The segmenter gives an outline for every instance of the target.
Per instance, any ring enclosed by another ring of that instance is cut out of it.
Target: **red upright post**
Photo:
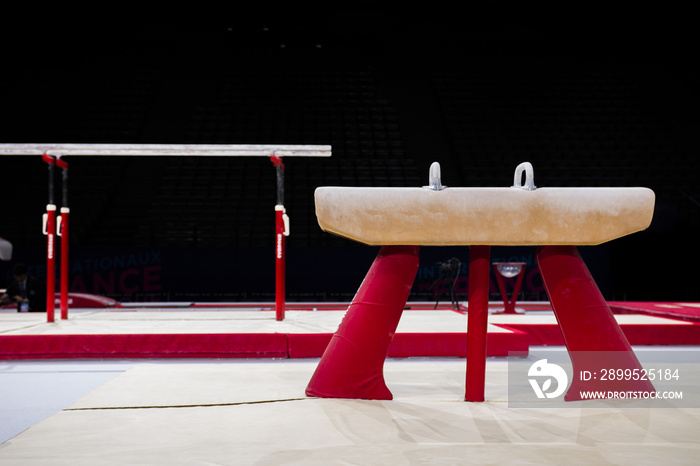
[[[46,293],[46,304],[47,322],[54,322],[55,298],[55,243],[56,221],[56,206],[53,199],[54,195],[53,170],[55,163],[55,158],[46,154],[41,157],[48,165],[49,170],[48,195],[48,203],[46,207],[46,212],[43,216],[43,234],[47,236],[47,277],[46,282],[47,286]]]
[[[270,158],[276,169],[277,201],[275,208],[275,230],[276,246],[275,250],[276,264],[276,286],[275,297],[276,321],[284,321],[285,313],[285,236],[289,236],[289,220],[284,207],[284,165],[281,158],[273,154]]]
[[[70,210],[68,206],[68,164],[59,157],[56,157],[56,163],[62,170],[62,204],[57,229],[57,233],[61,238],[61,262],[60,267],[61,271],[60,292],[60,313],[62,321],[68,319],[68,299],[69,277],[69,218]]]
[[[489,277],[490,265],[490,246],[471,246],[470,251],[469,266],[467,344],[467,360],[465,401],[483,402],[485,389],[486,353],[486,343],[488,318]]]
[[[285,314],[285,237],[288,233],[286,215],[284,206],[280,205],[275,205],[276,217],[276,306],[276,320],[280,321],[284,320]]]
[[[61,210],[60,223],[58,226],[58,233],[61,238],[61,270],[60,293],[60,309],[61,319],[64,320],[68,319],[68,304],[69,272],[69,217],[70,209],[67,207],[62,207]]]
[[[54,322],[55,300],[55,243],[56,221],[56,206],[52,204],[46,206],[47,212],[43,215],[45,216],[44,227],[44,233],[47,237],[47,281],[46,302],[47,322]]]

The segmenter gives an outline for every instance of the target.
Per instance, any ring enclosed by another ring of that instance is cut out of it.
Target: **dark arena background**
[[[433,161],[441,163],[443,184],[456,187],[511,186],[515,167],[524,160],[533,163],[537,187],[649,187],[657,194],[654,218],[649,229],[600,246],[579,248],[606,299],[622,301],[700,300],[697,274],[700,209],[698,133],[698,58],[693,45],[698,32],[682,14],[670,19],[632,12],[616,15],[592,13],[526,19],[514,12],[400,16],[390,12],[343,10],[281,17],[223,15],[207,21],[119,21],[95,17],[83,23],[17,21],[2,30],[3,67],[0,76],[0,143],[268,144],[332,145],[331,159],[285,159],[286,206],[291,222],[287,248],[287,301],[346,301],[351,299],[378,250],[321,232],[314,214],[313,191],[318,186],[422,186],[428,183],[428,168]],[[237,302],[274,300],[275,170],[268,158],[66,157],[70,165],[71,247],[71,291],[104,295],[120,301],[159,301]],[[14,244],[13,261],[0,263],[0,288],[8,285],[14,263],[25,262],[39,279],[46,276],[45,245],[40,222],[47,203],[47,165],[37,156],[2,156],[0,190],[4,208],[0,236]],[[468,247],[424,248],[411,300],[450,300],[439,265],[457,257],[463,266],[456,286],[459,299],[466,299]],[[527,262],[522,300],[546,300],[532,248],[494,248],[491,260]],[[493,299],[500,297],[493,281]]]

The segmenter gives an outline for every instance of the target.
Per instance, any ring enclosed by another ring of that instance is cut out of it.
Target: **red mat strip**
[[[621,325],[623,332],[631,345],[700,345],[700,324],[689,323],[685,325],[643,324],[627,324]],[[494,324],[509,330],[518,330],[526,333],[529,338],[529,345],[541,345],[560,346],[565,344],[559,326],[554,324]]]
[[[167,334],[95,335],[13,335],[0,337],[0,360],[41,359],[135,358],[314,358],[321,357],[332,336],[328,334]],[[466,357],[466,333],[425,334],[415,333],[397,333],[388,348],[388,357],[396,358],[417,357]],[[487,356],[506,356],[510,351],[528,352],[528,334],[516,329],[510,333],[494,333],[488,335]]]
[[[277,334],[136,334],[120,335],[21,335],[0,337],[0,359],[71,359],[94,358],[287,358],[287,335]]]
[[[665,303],[655,302],[612,302],[608,304],[614,314],[639,314],[671,318],[694,322],[700,322],[700,307],[695,303],[673,303],[669,302]]]

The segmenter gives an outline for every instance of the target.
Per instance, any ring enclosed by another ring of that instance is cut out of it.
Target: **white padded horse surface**
[[[440,190],[417,188],[318,187],[315,192],[316,213],[319,225],[325,231],[369,245],[563,245],[596,245],[645,229],[651,224],[656,196],[653,191],[644,187],[622,188],[542,188],[527,190],[518,187],[494,188],[447,188]]]

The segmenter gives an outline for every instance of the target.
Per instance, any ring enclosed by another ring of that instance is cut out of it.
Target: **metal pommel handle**
[[[423,188],[439,191],[447,188],[441,184],[441,168],[439,162],[433,162],[430,167],[429,172],[429,185]]]
[[[534,170],[532,164],[528,162],[523,162],[516,167],[514,177],[514,183],[513,187],[515,187],[530,191],[537,189],[534,183]],[[525,186],[522,185],[522,175],[525,171]]]

